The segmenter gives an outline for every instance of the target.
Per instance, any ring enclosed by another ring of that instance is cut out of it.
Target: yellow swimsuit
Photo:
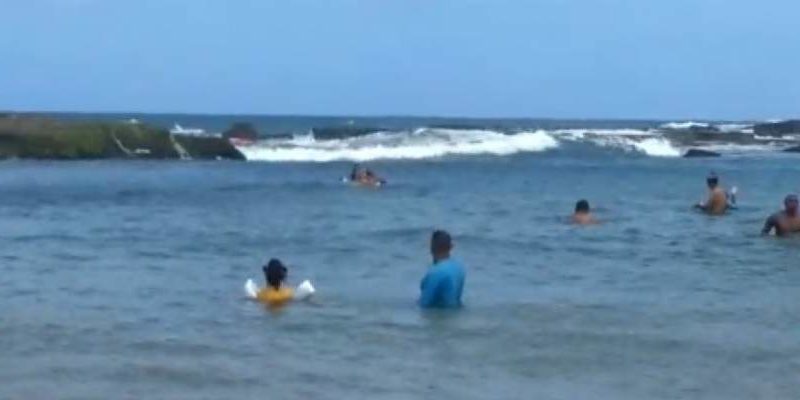
[[[269,305],[281,305],[289,301],[293,298],[293,289],[286,287],[281,287],[280,289],[276,289],[270,286],[260,289],[256,296],[257,300]]]

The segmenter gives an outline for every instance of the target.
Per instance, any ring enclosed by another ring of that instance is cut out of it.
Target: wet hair
[[[432,233],[431,239],[431,250],[435,253],[445,253],[451,250],[452,246],[452,239],[449,233],[443,230],[437,230]]]
[[[707,177],[706,181],[708,186],[712,187],[716,187],[718,185],[719,181],[719,177],[713,172],[711,172]]]
[[[270,259],[267,265],[263,267],[263,269],[267,283],[274,288],[279,289],[282,283],[286,278],[288,272],[287,269],[280,260],[276,259]]]
[[[792,203],[790,202],[798,203],[798,196],[794,194],[790,194],[785,197],[784,202],[785,204]]]
[[[575,207],[575,213],[586,213],[590,212],[590,206],[588,201],[584,199],[580,199],[576,204]]]

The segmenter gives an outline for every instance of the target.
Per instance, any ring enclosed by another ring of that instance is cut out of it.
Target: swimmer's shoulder
[[[281,304],[286,302],[290,300],[294,297],[294,292],[291,288],[284,286],[280,287],[282,288],[277,289],[270,287],[263,288],[258,292],[257,297],[258,300],[264,303],[272,305]]]

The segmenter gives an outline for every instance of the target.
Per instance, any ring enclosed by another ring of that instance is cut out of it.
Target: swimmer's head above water
[[[788,215],[793,216],[797,214],[799,205],[798,196],[794,194],[790,194],[785,197],[784,202],[785,211]]]
[[[706,179],[707,185],[709,189],[713,189],[717,187],[719,184],[719,178],[717,174],[713,172],[711,172]]]
[[[590,211],[590,205],[588,201],[584,199],[580,199],[576,204],[575,207],[575,214],[588,214]]]
[[[271,259],[266,266],[263,267],[264,274],[268,285],[276,289],[279,289],[286,278],[288,273],[287,269],[280,260],[276,259]]]
[[[434,263],[436,263],[442,260],[448,259],[453,246],[451,237],[449,233],[443,230],[437,230],[432,234],[431,239],[430,248]]]
[[[572,217],[572,223],[583,225],[588,225],[597,223],[597,221],[592,214],[590,205],[588,201],[584,199],[582,199],[575,203],[575,208],[574,213]]]

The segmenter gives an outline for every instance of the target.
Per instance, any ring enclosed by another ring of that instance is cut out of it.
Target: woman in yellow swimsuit
[[[263,269],[267,283],[267,286],[260,290],[257,294],[256,299],[270,306],[277,306],[282,305],[294,298],[294,291],[283,284],[287,277],[288,271],[281,261],[277,259],[271,259]]]

